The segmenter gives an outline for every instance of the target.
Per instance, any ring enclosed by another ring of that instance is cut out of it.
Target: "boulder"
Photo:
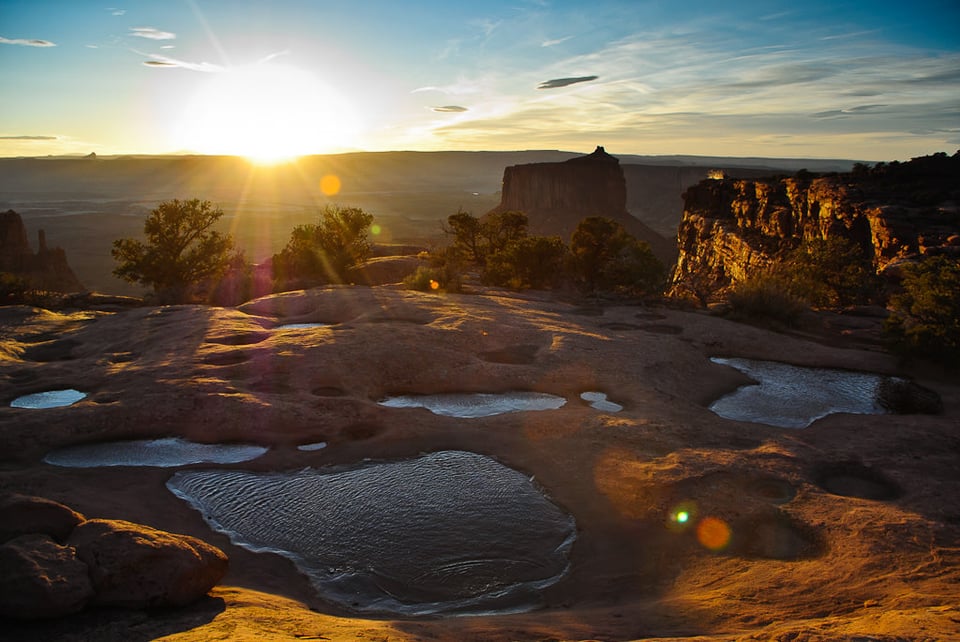
[[[90,567],[90,575],[96,594],[94,604],[134,608],[187,605],[202,597],[221,580],[226,572],[228,563],[226,555],[218,549],[194,537],[169,533],[126,521],[94,519],[85,522],[76,528],[67,543],[76,548],[78,557]]]
[[[17,494],[12,494],[0,499],[0,543],[25,534],[44,534],[59,542],[64,542],[76,526],[85,520],[84,516],[57,502],[48,499]]]
[[[83,609],[94,596],[94,590],[88,574],[88,566],[78,559],[74,548],[57,544],[50,536],[41,534],[31,534],[18,536],[0,546],[0,616],[21,619],[52,618],[77,612]]]

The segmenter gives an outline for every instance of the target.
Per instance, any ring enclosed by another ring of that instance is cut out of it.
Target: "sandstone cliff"
[[[567,241],[582,219],[592,216],[604,216],[620,222],[631,234],[648,243],[656,256],[669,265],[675,257],[675,249],[670,241],[631,215],[626,208],[627,192],[624,174],[618,159],[606,153],[602,146],[590,154],[555,163],[539,163],[511,166],[504,170],[501,202],[493,211],[522,211],[528,216],[530,233],[539,235],[558,236]]]
[[[952,157],[940,154],[903,163],[880,164],[872,169],[860,165],[854,172],[817,177],[801,171],[796,176],[749,180],[719,179],[702,181],[684,192],[684,214],[678,230],[678,258],[672,279],[674,293],[693,290],[718,292],[763,270],[804,241],[841,236],[859,245],[872,260],[878,273],[882,274],[904,261],[932,253],[960,253],[960,152]]]
[[[26,229],[19,214],[12,210],[0,214],[0,271],[12,274],[25,279],[30,288],[46,291],[63,292],[77,292],[85,289],[80,283],[68,264],[64,250],[58,247],[48,249],[44,231],[40,230],[38,234],[38,250],[35,254],[31,249],[27,236]]]

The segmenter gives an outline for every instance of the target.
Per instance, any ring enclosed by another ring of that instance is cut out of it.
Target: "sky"
[[[552,149],[589,152],[600,144],[613,154],[745,156],[901,160],[960,147],[960,4],[957,0],[756,2],[680,0],[476,0],[469,2],[442,0],[0,0],[0,157],[75,154],[237,154],[269,162],[308,153],[404,150],[507,150]]]

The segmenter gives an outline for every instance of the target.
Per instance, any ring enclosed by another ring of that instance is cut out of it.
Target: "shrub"
[[[487,264],[482,276],[485,283],[517,289],[529,288],[542,289],[558,285],[563,280],[567,248],[559,237],[524,236],[509,242],[504,249],[488,257]]]
[[[15,304],[24,303],[28,289],[28,285],[25,279],[17,275],[6,272],[0,272],[0,305]]]
[[[666,271],[662,264],[653,254],[648,244],[638,240],[627,232],[617,221],[604,217],[589,217],[582,220],[571,236],[569,265],[574,282],[585,292],[592,293],[603,291],[625,294],[651,294],[662,290]]]
[[[902,283],[902,291],[891,298],[890,306],[892,312],[885,325],[885,333],[893,348],[905,356],[915,356],[957,366],[960,355],[960,261],[943,256],[932,256],[914,265],[905,266]]]
[[[348,269],[365,261],[370,256],[372,245],[368,235],[374,217],[358,207],[326,206],[321,212],[318,223],[296,226],[287,244],[282,251],[272,257],[275,280],[281,284],[290,282],[313,283],[344,283]]]
[[[881,287],[872,261],[858,245],[842,237],[832,237],[825,239],[816,239],[805,241],[788,255],[783,263],[777,270],[778,277],[789,292],[816,307],[832,307],[866,303],[877,297]]]
[[[773,275],[767,273],[736,284],[729,293],[728,298],[732,316],[737,319],[753,322],[772,322],[776,324],[788,326],[799,326],[804,314],[809,310],[804,300],[791,293],[784,283]]]

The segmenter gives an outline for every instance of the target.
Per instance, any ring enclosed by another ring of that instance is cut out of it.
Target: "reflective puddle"
[[[623,410],[623,406],[617,403],[608,400],[606,393],[598,392],[588,392],[581,393],[580,398],[584,401],[588,402],[592,408],[605,412],[619,412]]]
[[[14,399],[9,405],[14,408],[43,409],[69,406],[85,398],[88,394],[74,389],[61,389],[25,395]]]
[[[280,330],[308,329],[315,328],[327,327],[329,324],[321,323],[290,323],[277,326],[275,329]]]
[[[574,520],[546,498],[528,477],[485,456],[462,451],[443,451],[404,461],[365,464],[345,469],[310,469],[280,473],[257,473],[237,471],[180,471],[168,481],[168,488],[201,512],[213,528],[229,535],[235,543],[255,551],[272,551],[290,558],[311,581],[323,598],[355,611],[412,615],[505,612],[528,610],[539,605],[540,590],[560,580],[568,566],[568,553],[576,534]]]
[[[412,395],[388,397],[378,402],[380,405],[393,408],[426,408],[435,414],[461,418],[475,418],[515,412],[559,409],[567,402],[565,398],[545,393],[527,392],[501,393],[485,393],[466,394],[462,393],[450,393],[430,395]]]
[[[834,413],[881,414],[885,412],[878,400],[878,390],[883,379],[880,375],[829,369],[801,367],[775,362],[735,358],[711,358],[713,362],[735,368],[757,381],[757,384],[743,386],[713,403],[708,408],[723,418],[766,424],[786,428],[805,428],[818,419]]]
[[[245,444],[201,444],[178,438],[163,439],[122,441],[77,445],[52,451],[45,456],[43,461],[57,466],[83,468],[114,466],[137,466],[172,467],[200,463],[216,463],[225,464],[249,461],[267,452],[267,447]]]

